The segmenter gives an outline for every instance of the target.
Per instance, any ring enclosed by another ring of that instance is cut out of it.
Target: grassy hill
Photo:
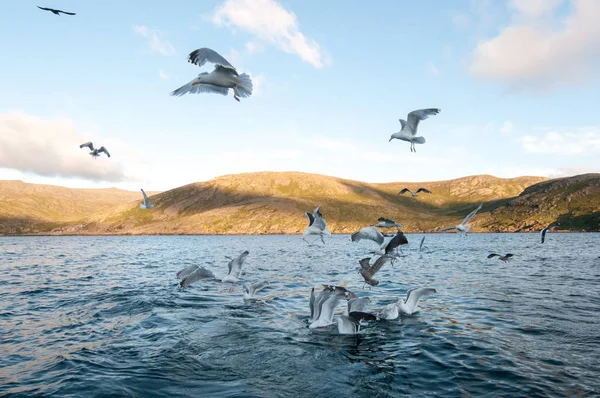
[[[262,172],[222,176],[206,182],[190,184],[150,196],[150,200],[157,208],[153,210],[140,210],[140,193],[115,190],[81,190],[20,183],[22,191],[6,191],[0,181],[0,209],[8,202],[12,210],[8,216],[0,210],[0,222],[26,220],[15,233],[90,234],[246,234],[301,233],[308,223],[303,211],[311,211],[319,204],[332,233],[350,233],[364,226],[372,224],[381,216],[394,219],[404,224],[406,232],[436,231],[444,227],[458,224],[466,214],[483,202],[485,206],[474,219],[472,232],[536,230],[552,222],[561,222],[561,229],[598,230],[598,212],[600,175],[594,174],[551,180],[540,177],[525,177],[502,179],[487,175],[471,176],[453,180],[424,183],[396,183],[374,184],[320,175],[294,172]],[[422,185],[434,194],[421,194],[416,198],[396,195],[402,188],[407,187],[414,191]]]

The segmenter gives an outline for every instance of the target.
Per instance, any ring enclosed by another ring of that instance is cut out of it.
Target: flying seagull
[[[94,158],[100,157],[100,153],[104,152],[110,159],[110,154],[104,146],[102,146],[98,149],[94,149],[92,142],[88,142],[83,144],[82,145],[81,143],[80,148],[87,147],[91,150],[90,155]]]
[[[269,283],[268,281],[261,281],[250,285],[249,286],[244,283],[243,282],[244,296],[244,300],[250,300],[255,299],[255,293],[261,290],[270,284]]]
[[[249,254],[249,250],[246,250],[237,257],[229,261],[228,266],[228,275],[223,278],[221,282],[227,282],[234,283],[238,282],[241,274],[241,269],[244,262],[246,258]]]
[[[37,6],[39,9],[52,12],[53,13],[56,15],[60,16],[60,12],[61,13],[68,15],[76,15],[75,13],[67,12],[61,10],[49,8],[45,8],[43,7]]]
[[[395,228],[393,227],[399,228],[403,228],[403,225],[392,220],[383,217],[379,217],[378,219],[379,223],[375,226],[381,228]]]
[[[155,208],[155,206],[151,205],[150,205],[148,197],[142,188],[141,191],[143,195],[143,203],[140,204],[140,208],[142,209]]]
[[[405,299],[400,299],[396,302],[388,305],[381,310],[378,315],[380,318],[389,320],[398,318],[399,314],[411,315],[418,311],[417,304],[423,296],[430,295],[438,292],[433,288],[414,288],[407,291],[407,295]]]
[[[401,124],[401,131],[391,135],[390,141],[395,138],[405,141],[412,143],[410,147],[411,152],[416,152],[415,143],[421,144],[425,144],[425,138],[421,136],[416,137],[419,122],[426,119],[432,115],[436,115],[442,110],[435,108],[431,108],[427,109],[423,109],[410,112],[407,117],[407,121],[400,119],[399,120]]]
[[[369,226],[363,228],[351,235],[351,242],[357,242],[364,239],[373,241],[381,246],[384,241],[384,237],[382,233],[374,226]]]
[[[325,243],[323,236],[324,234],[331,235],[327,228],[327,224],[320,212],[320,205],[312,212],[314,213],[305,212],[305,214],[309,220],[309,224],[303,233],[302,239],[306,242],[306,236],[311,235],[319,235],[323,243]]]
[[[211,73],[206,72],[202,72],[193,80],[181,87],[171,92],[171,96],[181,96],[188,93],[194,94],[199,93],[215,93],[227,96],[230,88],[233,88],[234,100],[240,101],[240,97],[245,98],[251,96],[253,89],[253,85],[250,76],[245,73],[240,75],[232,65],[223,57],[212,49],[206,48],[200,48],[190,53],[187,61],[201,67],[207,62],[214,64],[214,69]]]
[[[191,265],[179,271],[176,275],[177,279],[182,279],[179,285],[182,287],[186,287],[199,280],[204,279],[210,278],[214,278],[214,274],[210,271],[202,267],[198,267],[197,265]]]
[[[545,241],[546,234],[549,230],[549,227],[547,227],[542,229],[540,234],[541,238],[541,243],[543,244]]]
[[[423,236],[423,237],[420,243],[419,250],[419,251],[423,251],[422,250],[424,246],[423,246],[426,236]]]
[[[400,229],[399,228],[396,234],[388,243],[385,248],[385,254],[388,255],[392,253],[398,249],[400,245],[408,244],[408,240]]]
[[[459,225],[442,229],[441,232],[457,229],[463,236],[466,236],[467,232],[469,231],[471,227],[470,225],[466,225],[475,214],[481,209],[483,204],[480,204],[476,209],[467,215],[464,219]]]
[[[372,286],[378,286],[379,281],[372,278],[383,266],[389,259],[390,261],[390,256],[386,255],[381,255],[371,266],[369,263],[370,259],[369,257],[361,259],[359,263],[361,267],[359,272],[363,277],[366,283]]]
[[[507,254],[503,256],[499,254],[493,253],[487,256],[488,259],[498,256],[500,261],[507,262],[511,260],[511,259],[514,255],[510,253],[507,253]]]
[[[402,189],[398,194],[399,195],[409,192],[413,198],[417,197],[420,192],[428,193],[431,194],[432,192],[425,188],[420,187],[416,192],[413,192],[407,188]]]

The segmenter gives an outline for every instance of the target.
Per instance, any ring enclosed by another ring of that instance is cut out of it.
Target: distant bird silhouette
[[[413,198],[417,196],[421,192],[427,193],[431,194],[432,192],[425,188],[420,188],[415,192],[413,192],[407,188],[403,188],[398,194],[399,195],[409,192]]]
[[[507,253],[507,254],[503,256],[499,254],[493,253],[487,256],[488,259],[498,256],[500,261],[507,262],[511,260],[511,259],[514,255],[510,253]]]
[[[60,12],[61,13],[68,15],[76,15],[75,13],[67,12],[61,10],[49,8],[43,8],[45,7],[36,6],[40,9],[45,11],[49,11],[55,14],[60,16]]]
[[[405,141],[410,142],[410,148],[411,152],[416,152],[415,143],[421,144],[425,144],[425,138],[421,136],[416,137],[419,122],[428,118],[429,116],[436,115],[440,112],[440,109],[434,108],[430,108],[426,109],[421,109],[410,112],[407,117],[407,121],[400,119],[399,120],[401,124],[401,131],[391,135],[390,141],[395,138]]]
[[[91,150],[90,155],[94,158],[100,157],[100,153],[104,152],[110,159],[110,154],[104,146],[102,146],[98,149],[94,149],[92,142],[88,142],[83,144],[82,145],[81,143],[80,148],[87,147]]]

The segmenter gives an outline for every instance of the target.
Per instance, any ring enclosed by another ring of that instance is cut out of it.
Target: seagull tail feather
[[[245,73],[242,74],[237,77],[239,81],[237,91],[238,91],[239,97],[243,98],[251,96],[253,90],[253,86],[252,81],[249,75]]]
[[[424,144],[426,141],[424,137],[420,136],[421,137],[414,137],[411,141],[417,144]]]

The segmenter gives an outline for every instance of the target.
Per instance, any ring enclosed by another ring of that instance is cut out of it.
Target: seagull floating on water
[[[182,287],[186,287],[199,280],[204,279],[210,278],[214,278],[214,274],[210,271],[204,268],[197,265],[191,265],[179,271],[175,276],[179,279],[183,278],[179,285]]]
[[[48,8],[37,6],[39,9],[52,12],[54,14],[60,16],[60,12],[61,13],[68,15],[76,15],[76,14],[71,12],[67,12],[60,10],[56,9]]]
[[[81,143],[80,148],[87,147],[91,150],[90,155],[94,158],[100,157],[100,153],[104,152],[110,159],[110,154],[104,146],[102,146],[98,149],[94,149],[92,142],[88,142],[83,144],[82,145]]]
[[[466,225],[475,214],[481,209],[483,204],[480,204],[476,209],[467,215],[464,219],[459,225],[442,229],[441,232],[457,229],[463,236],[466,236],[471,227],[470,225]]]
[[[172,92],[171,96],[181,96],[188,93],[194,94],[199,93],[215,93],[223,95],[228,95],[229,89],[233,88],[234,98],[239,102],[241,98],[245,98],[251,96],[253,89],[253,85],[250,76],[245,73],[240,75],[232,65],[223,57],[214,50],[207,48],[201,48],[189,53],[188,62],[195,64],[200,67],[209,62],[214,64],[214,69],[211,73],[206,72],[202,72],[194,79],[188,83]]]
[[[244,291],[244,300],[251,300],[255,299],[255,293],[261,290],[270,284],[269,283],[268,281],[261,281],[250,285],[246,285],[246,283],[242,284]]]
[[[332,324],[333,316],[335,309],[339,303],[344,298],[348,300],[357,297],[355,294],[343,287],[326,285],[316,297],[314,293],[314,287],[311,291],[311,295],[309,303],[310,306],[311,316],[309,320],[310,323],[309,328],[316,328],[328,326]]]
[[[339,334],[349,334],[354,335],[359,333],[362,321],[365,320],[369,321],[373,321],[378,320],[376,316],[372,314],[364,312],[353,311],[346,315],[339,316],[337,319],[338,331]]]
[[[507,253],[507,254],[503,256],[499,254],[493,253],[487,256],[488,259],[495,257],[498,257],[500,261],[507,262],[511,260],[511,259],[514,255],[510,253]]]
[[[425,144],[425,138],[421,136],[416,136],[418,128],[419,122],[426,119],[432,115],[436,115],[442,110],[435,108],[429,108],[427,109],[421,109],[410,112],[407,117],[407,121],[400,119],[399,120],[401,124],[401,131],[391,135],[390,141],[394,138],[409,142],[411,144],[410,148],[411,152],[416,152],[415,143],[420,144]]]
[[[306,242],[306,236],[311,235],[319,235],[323,243],[325,243],[323,236],[324,234],[331,235],[327,228],[327,224],[325,220],[320,212],[320,205],[312,212],[314,213],[305,212],[305,214],[309,220],[309,224],[303,233],[302,239]]]
[[[399,195],[409,192],[413,198],[417,197],[420,192],[422,192],[431,194],[432,192],[425,188],[420,187],[416,192],[412,192],[410,189],[406,188],[402,189],[398,194]]]
[[[364,239],[373,241],[381,246],[384,241],[384,237],[382,233],[374,226],[369,226],[363,228],[351,235],[351,242],[358,242]]]
[[[395,220],[388,219],[383,217],[379,217],[378,219],[379,223],[374,226],[381,228],[403,228],[403,225],[394,221]]]
[[[142,209],[155,208],[155,206],[151,205],[150,205],[148,197],[142,188],[141,191],[143,195],[143,203],[140,204],[140,208]]]

